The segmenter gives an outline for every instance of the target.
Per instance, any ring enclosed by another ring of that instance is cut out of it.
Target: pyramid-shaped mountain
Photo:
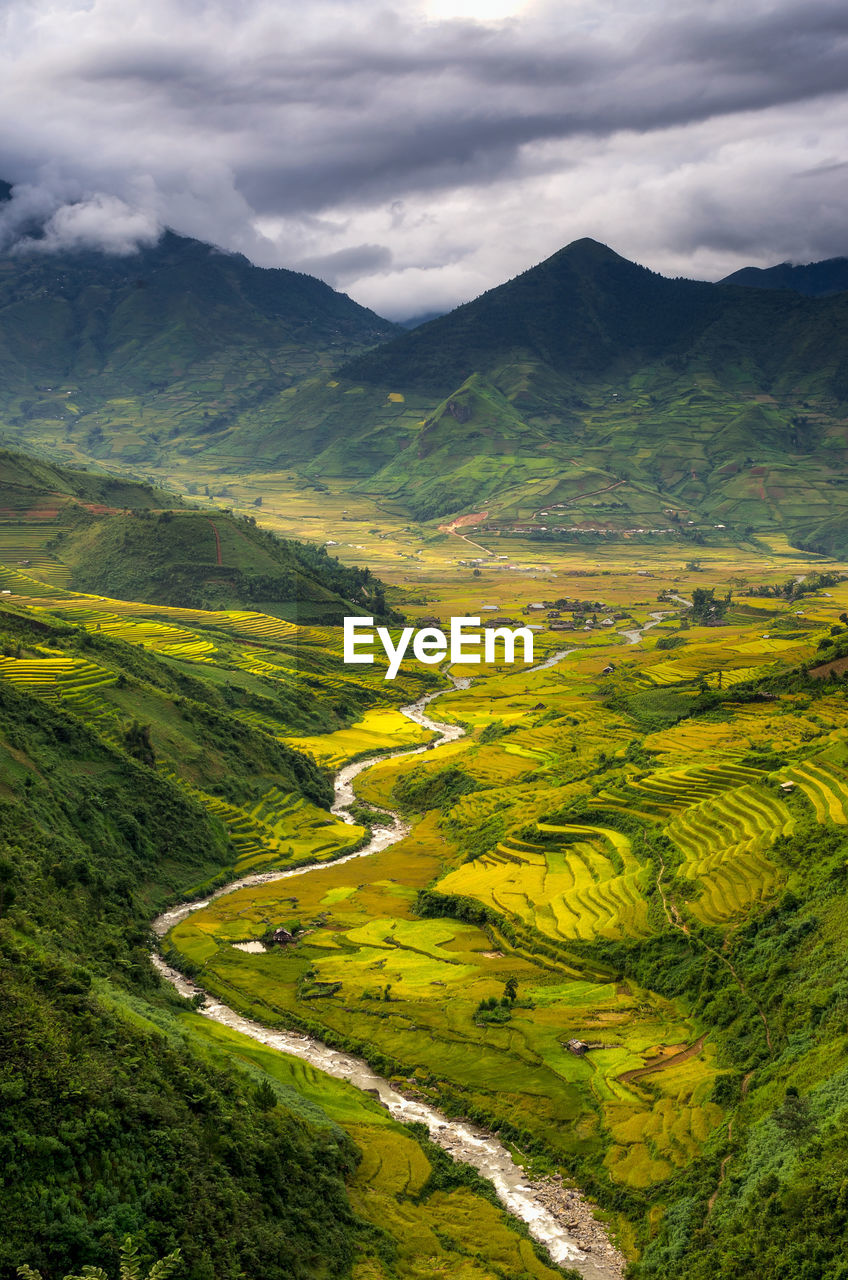
[[[633,360],[649,360],[683,349],[721,313],[721,297],[711,285],[689,280],[669,280],[616,254],[613,250],[589,238],[571,244],[541,264],[450,313],[392,341],[342,369],[345,376],[370,382],[387,380],[444,391],[447,382],[457,384],[509,351],[522,352],[562,374],[589,376]]]

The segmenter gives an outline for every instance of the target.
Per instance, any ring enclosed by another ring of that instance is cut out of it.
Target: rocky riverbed
[[[610,1241],[605,1228],[596,1217],[597,1208],[578,1190],[565,1183],[561,1175],[530,1181],[528,1184],[538,1200],[559,1223],[567,1230],[581,1251],[592,1256],[602,1263],[610,1276],[624,1277],[627,1259]]]

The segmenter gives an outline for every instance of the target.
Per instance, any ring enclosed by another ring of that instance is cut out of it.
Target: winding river
[[[494,1135],[466,1121],[450,1119],[429,1104],[405,1097],[357,1057],[331,1048],[316,1038],[293,1031],[273,1030],[242,1016],[209,995],[154,953],[152,959],[156,968],[184,997],[205,996],[199,1013],[276,1050],[304,1059],[319,1069],[378,1097],[393,1117],[403,1123],[418,1122],[426,1125],[431,1138],[455,1159],[470,1164],[492,1183],[506,1209],[526,1223],[533,1238],[544,1246],[555,1263],[575,1269],[587,1280],[619,1280],[623,1273],[623,1260],[598,1227],[592,1234],[592,1246],[579,1247],[573,1235],[543,1201],[550,1198],[528,1182],[527,1176]],[[250,875],[229,884],[203,900],[180,904],[156,918],[151,927],[159,939],[193,911],[202,909],[216,898],[248,887],[310,873],[319,875],[322,869],[371,855],[402,839],[410,830],[399,814],[387,812],[385,825],[376,826],[366,846],[333,861]],[[353,780],[360,772],[387,758],[397,759],[430,751],[433,744],[400,752],[374,756],[345,766],[336,774],[333,813],[349,823],[354,821],[348,810],[354,799]],[[429,703],[451,689],[428,694],[400,710],[410,719],[439,736],[436,746],[458,739],[466,733],[461,727],[433,720],[426,714]],[[588,1216],[580,1194],[572,1192],[566,1213],[573,1218],[579,1201],[584,1221]],[[561,650],[529,670],[549,668],[575,650]],[[469,687],[470,679],[451,677],[452,689]]]

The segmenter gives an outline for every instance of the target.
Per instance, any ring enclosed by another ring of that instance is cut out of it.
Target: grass
[[[178,774],[170,773],[171,777],[210,813],[221,821],[237,854],[233,865],[235,873],[241,875],[279,865],[331,859],[355,847],[365,834],[364,828],[332,817],[296,793],[285,793],[273,786],[252,804],[235,805],[181,781]]]

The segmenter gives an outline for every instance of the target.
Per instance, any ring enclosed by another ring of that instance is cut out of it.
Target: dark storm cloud
[[[487,235],[507,233],[509,203],[517,239],[521,213],[539,223],[540,247],[551,251],[569,235],[617,232],[646,257],[693,253],[710,269],[710,253],[779,250],[786,256],[833,239],[848,91],[848,8],[840,1],[686,0],[561,0],[528,4],[507,21],[424,21],[411,10],[378,3],[298,5],[253,0],[238,9],[222,0],[154,0],[132,12],[123,0],[98,0],[85,8],[74,0],[11,2],[1,15],[0,172],[30,183],[28,205],[49,199],[73,177],[91,205],[84,219],[52,210],[54,241],[96,233],[113,212],[119,224],[112,250],[124,252],[135,208],[143,211],[140,235],[165,222],[268,261],[308,263],[337,282],[451,267],[455,291],[461,292],[459,263],[474,258]],[[549,245],[540,220],[560,207],[562,227]],[[656,218],[655,246],[633,218]],[[400,200],[406,212],[399,221],[387,212]],[[433,274],[414,287],[432,288]],[[746,194],[746,172],[757,172]]]
[[[364,275],[387,270],[392,264],[392,253],[384,246],[366,244],[353,247],[322,256],[307,258],[290,264],[297,270],[317,276],[335,287],[341,286]]]
[[[483,182],[514,169],[521,148],[536,142],[580,136],[604,137],[621,130],[645,132],[842,93],[848,83],[848,9],[841,3],[792,4],[760,6],[703,5],[693,11],[646,5],[641,18],[578,35],[568,25],[569,10],[542,11],[517,23],[493,28],[472,23],[423,26],[395,18],[385,22],[366,5],[346,30],[328,35],[300,34],[293,18],[276,26],[276,48],[209,46],[200,30],[182,50],[165,40],[106,44],[76,54],[69,50],[60,76],[71,99],[109,98],[137,105],[152,132],[171,124],[190,133],[219,132],[222,149],[251,205],[263,212],[294,212],[410,190],[440,189],[466,179]],[[226,145],[245,134],[242,156]]]

